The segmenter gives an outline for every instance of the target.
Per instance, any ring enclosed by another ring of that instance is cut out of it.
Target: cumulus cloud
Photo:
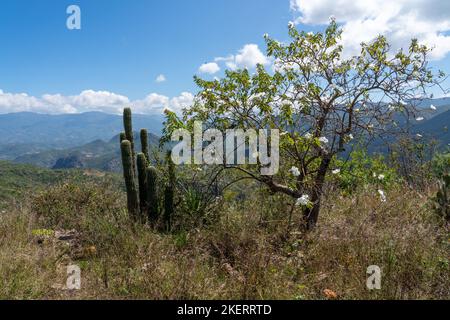
[[[186,108],[192,105],[194,101],[194,97],[195,98],[193,94],[188,92],[182,92],[180,96],[174,97],[170,100],[170,106],[175,112],[179,112],[184,108]]]
[[[159,74],[155,80],[157,83],[161,83],[166,81],[167,80],[164,74],[160,74],[160,76]]]
[[[431,59],[443,59],[450,50],[450,36],[446,34],[450,29],[450,0],[399,0],[395,1],[387,0],[368,0],[364,1],[342,0],[317,0],[313,1],[301,0],[290,0],[291,9],[298,14],[297,23],[316,25],[327,24],[331,16],[335,17],[336,21],[342,25],[344,30],[342,42],[346,49],[347,54],[357,53],[360,43],[369,41],[380,34],[385,35],[392,44],[394,49],[408,48],[411,39],[416,38],[422,43],[434,48],[431,54]]]
[[[258,64],[267,65],[271,63],[271,59],[264,54],[259,48],[257,44],[247,44],[241,49],[240,49],[236,55],[230,55],[226,57],[219,57],[215,58],[215,61],[225,63],[226,67],[230,69],[234,70],[238,68],[254,68]]]
[[[214,74],[221,70],[220,69],[219,65],[215,62],[209,62],[211,63],[206,63],[201,65],[198,71],[201,73],[203,73]]]
[[[155,93],[148,94],[144,99],[132,101],[126,96],[106,91],[102,91],[86,90],[77,95],[67,96],[59,94],[45,94],[40,97],[31,96],[25,93],[10,93],[0,90],[0,114],[25,111],[31,112],[57,114],[70,113],[78,113],[92,111],[97,111],[116,114],[120,114],[125,106],[131,106],[136,113],[147,114],[160,114],[165,108],[169,108],[179,113],[182,109],[191,105],[194,99],[194,95],[188,92],[183,92],[178,96],[172,98]]]

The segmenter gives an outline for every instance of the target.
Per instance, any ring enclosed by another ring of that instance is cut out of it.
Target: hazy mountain
[[[414,126],[413,131],[414,133],[422,135],[426,139],[434,139],[438,140],[441,147],[450,145],[450,134],[449,130],[450,122],[450,110],[437,115],[428,120]]]
[[[25,112],[20,113],[0,114],[0,160],[9,158],[3,153],[11,147],[18,149],[30,147],[29,154],[44,149],[67,148],[78,146],[100,139],[106,141],[123,131],[122,115],[115,115],[98,112],[92,112],[77,114],[49,115]],[[146,128],[153,134],[160,135],[162,129],[163,115],[145,115],[133,114],[133,120],[134,130],[137,131],[142,128]]]
[[[56,169],[83,168],[97,169],[98,170],[119,172],[121,169],[121,158],[120,151],[119,136],[117,135],[108,141],[96,140],[78,147],[59,150],[48,150],[32,154],[20,156],[13,161],[17,163],[32,164],[41,167]],[[156,135],[149,133],[149,145],[156,147],[159,143],[159,139]],[[135,145],[140,148],[140,139],[139,134],[135,133]]]
[[[122,116],[96,112],[78,114],[50,115],[23,112],[17,113],[0,115],[0,159],[11,160],[20,163],[27,163],[49,168],[93,168],[101,170],[114,171],[120,171],[120,158],[118,140],[118,135],[123,129]],[[431,138],[439,139],[441,147],[450,144],[450,134],[447,127],[450,122],[450,98],[424,100],[418,103],[425,119],[421,122],[417,122],[413,128],[413,133],[422,135],[425,141]],[[150,133],[150,144],[156,144],[162,129],[163,115],[150,116],[134,114],[133,119],[134,129],[147,128]],[[437,110],[431,110],[430,105],[435,105]],[[374,143],[375,150],[382,146],[375,147],[380,143]]]

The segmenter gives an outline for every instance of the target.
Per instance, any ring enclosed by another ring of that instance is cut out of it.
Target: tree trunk
[[[327,156],[322,159],[318,172],[315,179],[314,185],[312,189],[311,196],[311,201],[313,204],[313,206],[304,210],[303,217],[305,226],[307,230],[312,230],[317,223],[321,205],[321,198],[326,174],[331,161],[331,157]]]

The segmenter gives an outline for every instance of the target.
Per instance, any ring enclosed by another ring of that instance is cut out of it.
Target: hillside
[[[421,134],[427,139],[433,138],[439,141],[440,146],[443,147],[450,145],[450,134],[448,126],[450,125],[450,110],[432,118],[429,120],[422,123],[416,125],[413,129],[414,133]]]
[[[29,154],[18,157],[13,161],[17,163],[30,164],[37,166],[56,169],[81,168],[88,168],[106,171],[118,172],[121,171],[119,140],[119,136],[117,135],[107,142],[100,140],[96,140],[78,147],[59,150],[56,149],[44,151],[33,154]],[[160,140],[156,135],[149,133],[149,142],[150,146],[157,146]],[[135,141],[140,144],[140,136],[135,132]]]
[[[6,161],[0,161],[0,208],[5,207],[10,201],[14,200],[18,201],[25,195],[31,191],[35,192],[40,189],[46,188],[57,183],[66,181],[79,182],[84,182],[94,180],[100,180],[106,177],[112,180],[114,185],[119,186],[122,184],[120,176],[112,174],[105,175],[105,173],[96,172],[91,170],[52,170],[25,164],[16,164]]]

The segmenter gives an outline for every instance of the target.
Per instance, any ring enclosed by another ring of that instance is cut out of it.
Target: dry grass
[[[224,207],[220,222],[212,226],[175,234],[160,234],[146,227],[129,223],[123,207],[123,195],[95,185],[62,185],[37,196],[32,203],[20,208],[12,208],[0,216],[0,298],[25,299],[281,299],[317,299],[334,298],[334,292],[338,299],[450,299],[449,230],[434,218],[427,206],[427,197],[405,190],[392,191],[388,196],[388,202],[381,204],[376,193],[367,191],[347,198],[332,196],[326,200],[318,229],[307,235],[296,231],[295,223],[288,227],[289,208],[281,199],[257,196],[242,203]],[[82,290],[70,291],[60,289],[66,278],[66,266],[73,263],[79,265],[82,271]],[[382,268],[382,290],[369,291],[366,287],[366,267],[376,264]],[[56,240],[53,235],[37,236],[35,229],[75,229],[78,235],[71,243]],[[298,220],[298,213],[294,212],[293,222]]]

